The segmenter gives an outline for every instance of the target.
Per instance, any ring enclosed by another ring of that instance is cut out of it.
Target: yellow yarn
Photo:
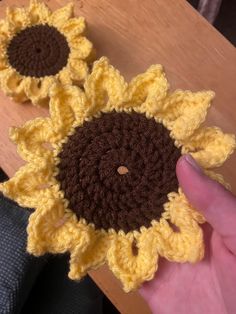
[[[56,176],[58,172],[57,165],[60,161],[58,155],[62,147],[76,127],[104,112],[109,112],[113,110],[129,112],[134,111],[144,114],[148,117],[153,117],[169,129],[177,147],[182,147],[182,153],[191,153],[198,163],[202,165],[210,176],[223,183],[222,177],[207,169],[220,166],[233,151],[235,147],[235,139],[233,135],[225,134],[217,128],[198,128],[205,118],[207,109],[213,96],[212,92],[205,91],[196,93],[181,91],[170,93],[168,89],[168,84],[161,65],[153,65],[144,73],[139,75],[127,84],[119,72],[110,65],[107,59],[103,57],[95,63],[91,74],[87,78],[82,92],[78,87],[57,85],[53,86],[50,92],[50,118],[40,118],[27,122],[22,128],[12,128],[10,134],[12,140],[16,143],[20,156],[28,163],[17,172],[14,177],[0,186],[3,193],[23,206],[36,208],[35,212],[29,217],[27,250],[34,255],[41,255],[47,252],[60,253],[68,251],[71,255],[69,276],[73,279],[79,279],[86,274],[89,269],[98,267],[106,261],[111,270],[122,282],[126,292],[136,289],[146,280],[151,280],[157,268],[159,255],[176,262],[196,262],[202,259],[204,252],[203,234],[199,224],[204,223],[204,218],[191,206],[181,190],[168,194],[168,201],[164,206],[164,211],[159,221],[153,220],[149,229],[143,226],[139,230],[131,231],[126,234],[121,229],[118,233],[112,229],[108,231],[95,229],[94,224],[89,224],[83,219],[78,220],[76,216],[68,207],[69,203],[60,189]],[[133,254],[132,247],[134,240],[138,249],[138,255]],[[179,232],[174,231],[170,222],[178,228]]]
[[[0,38],[1,42],[0,49],[0,86],[4,93],[18,102],[24,102],[30,99],[33,104],[39,106],[48,104],[49,89],[52,85],[57,83],[66,84],[79,84],[84,81],[88,73],[88,62],[90,62],[94,52],[91,42],[87,38],[83,36],[85,29],[85,21],[83,17],[77,18],[73,17],[73,4],[70,3],[52,13],[47,6],[37,0],[30,0],[29,8],[20,8],[8,7],[6,13],[6,19],[0,21]],[[7,48],[12,38],[21,31],[31,26],[40,25],[45,25],[45,24],[56,28],[60,33],[64,35],[70,49],[70,52],[67,63],[57,74],[48,76],[37,77],[21,75],[9,62],[7,54]]]

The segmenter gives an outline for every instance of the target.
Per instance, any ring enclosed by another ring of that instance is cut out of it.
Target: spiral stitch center
[[[152,119],[147,119],[144,115],[135,113],[129,114],[112,112],[106,114],[102,114],[100,118],[95,118],[89,122],[85,122],[82,127],[77,127],[73,135],[69,136],[58,156],[60,160],[58,165],[59,173],[56,178],[60,183],[60,187],[69,203],[70,209],[76,213],[78,219],[83,218],[88,222],[94,224],[95,228],[107,230],[111,228],[117,231],[122,230],[127,233],[132,230],[136,230],[143,226],[149,227],[153,219],[159,219],[164,210],[163,205],[167,200],[167,193],[178,190],[178,184],[175,172],[176,163],[181,154],[171,138],[167,129],[161,124]]]
[[[69,57],[70,49],[66,39],[55,27],[47,25],[37,25],[26,28],[15,35],[11,40],[8,46],[7,51],[8,60],[11,66],[18,71],[21,75],[39,78],[56,74],[66,66]]]

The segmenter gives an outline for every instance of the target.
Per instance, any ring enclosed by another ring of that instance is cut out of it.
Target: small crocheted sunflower
[[[0,86],[4,92],[18,102],[23,102],[29,99],[36,105],[43,105],[48,103],[48,96],[49,88],[56,82],[64,84],[79,84],[86,78],[88,71],[88,67],[87,63],[93,54],[92,44],[83,35],[85,28],[85,21],[83,17],[73,18],[73,4],[71,3],[59,9],[52,13],[46,5],[35,0],[31,0],[28,8],[7,8],[6,15],[6,19],[0,21]]]
[[[4,194],[17,201],[20,205],[35,208],[35,212],[30,216],[28,228],[28,252],[38,256],[47,252],[58,253],[69,251],[71,255],[69,278],[80,279],[89,270],[107,262],[110,268],[122,282],[126,292],[138,288],[143,281],[152,279],[156,270],[159,255],[176,262],[196,262],[202,259],[204,252],[203,234],[199,224],[204,222],[204,218],[191,206],[178,185],[175,170],[177,159],[184,153],[190,153],[204,169],[208,169],[220,166],[232,152],[235,146],[234,135],[224,134],[220,129],[213,127],[199,127],[205,118],[213,93],[207,91],[194,93],[180,90],[170,93],[165,75],[160,65],[151,66],[146,72],[137,76],[127,85],[120,73],[109,64],[105,57],[95,63],[91,75],[86,79],[84,91],[74,86],[53,86],[50,95],[50,118],[40,118],[27,122],[22,128],[12,128],[10,132],[11,139],[17,144],[19,153],[28,163],[19,170],[12,179],[0,186]],[[212,176],[221,180],[217,175],[208,171]]]

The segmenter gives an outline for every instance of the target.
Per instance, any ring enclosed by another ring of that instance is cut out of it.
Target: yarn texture
[[[50,91],[50,117],[37,119],[27,122],[23,127],[10,129],[10,137],[16,143],[19,154],[27,163],[8,181],[0,185],[1,189],[5,195],[15,200],[22,206],[36,208],[29,218],[27,251],[37,256],[47,253],[70,253],[70,265],[69,278],[79,280],[91,269],[95,269],[106,262],[116,277],[120,279],[126,292],[137,289],[144,281],[152,279],[158,267],[158,257],[162,256],[170,261],[195,263],[204,257],[204,245],[202,229],[199,224],[205,222],[204,218],[188,201],[178,185],[175,173],[176,162],[183,152],[191,154],[209,175],[225,185],[223,178],[211,170],[222,165],[235,148],[235,136],[223,133],[218,127],[200,127],[205,118],[207,110],[214,95],[211,91],[194,92],[178,90],[171,93],[162,66],[154,64],[144,73],[137,76],[128,84],[117,70],[110,65],[108,59],[104,57],[95,62],[91,74],[86,78],[83,90],[75,86],[54,85]]]
[[[28,8],[20,8],[8,7],[6,13],[6,19],[0,21],[0,86],[4,93],[18,102],[24,102],[30,99],[34,105],[48,105],[49,97],[49,88],[54,84],[82,85],[88,73],[88,66],[92,59],[94,52],[91,42],[83,35],[85,30],[85,21],[83,17],[75,18],[73,15],[73,4],[71,3],[53,12],[44,4],[35,0],[31,0]]]
[[[82,127],[77,127],[74,134],[68,137],[68,141],[63,146],[59,155],[60,161],[58,165],[59,173],[56,178],[65,194],[65,198],[69,201],[69,206],[76,214],[78,219],[85,218],[87,222],[94,224],[97,229],[103,228],[107,231],[111,228],[117,231],[122,230],[126,232],[137,230],[142,226],[149,227],[153,219],[159,220],[163,211],[163,205],[167,200],[167,194],[178,190],[178,185],[175,173],[175,165],[181,154],[180,149],[174,146],[174,141],[170,138],[168,130],[161,124],[152,119],[148,119],[143,115],[135,113],[117,113],[113,112],[84,123]],[[117,169],[125,165],[127,173],[120,174]]]

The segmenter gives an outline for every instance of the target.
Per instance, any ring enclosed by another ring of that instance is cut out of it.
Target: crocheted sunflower
[[[178,186],[175,170],[176,163],[182,153],[190,153],[204,169],[208,169],[220,166],[232,152],[235,146],[234,136],[222,133],[220,129],[214,127],[198,128],[205,118],[213,93],[208,91],[194,93],[180,90],[170,93],[165,75],[160,65],[151,66],[145,73],[137,76],[128,85],[116,69],[111,66],[105,57],[95,63],[91,75],[85,80],[84,91],[74,86],[53,86],[50,93],[50,118],[40,118],[27,122],[22,128],[12,128],[10,132],[11,139],[17,144],[19,153],[28,163],[19,170],[12,179],[0,186],[4,194],[17,201],[20,205],[35,208],[35,212],[30,216],[28,228],[28,252],[38,256],[47,252],[58,253],[69,251],[71,255],[69,278],[79,279],[92,268],[96,268],[106,261],[113,272],[123,282],[125,292],[138,288],[143,281],[152,279],[157,268],[157,261],[159,255],[176,262],[196,262],[202,259],[204,252],[203,234],[199,224],[204,222],[204,218],[191,206]],[[211,175],[218,178],[216,174]]]
[[[56,81],[65,84],[80,83],[87,76],[88,70],[87,62],[93,53],[92,44],[83,35],[85,28],[85,21],[83,17],[73,18],[73,4],[71,3],[59,9],[52,13],[46,5],[35,0],[31,0],[28,8],[7,8],[6,15],[6,20],[0,20],[0,86],[4,92],[18,102],[23,102],[29,99],[36,105],[43,105],[48,103],[48,97],[49,89]]]

